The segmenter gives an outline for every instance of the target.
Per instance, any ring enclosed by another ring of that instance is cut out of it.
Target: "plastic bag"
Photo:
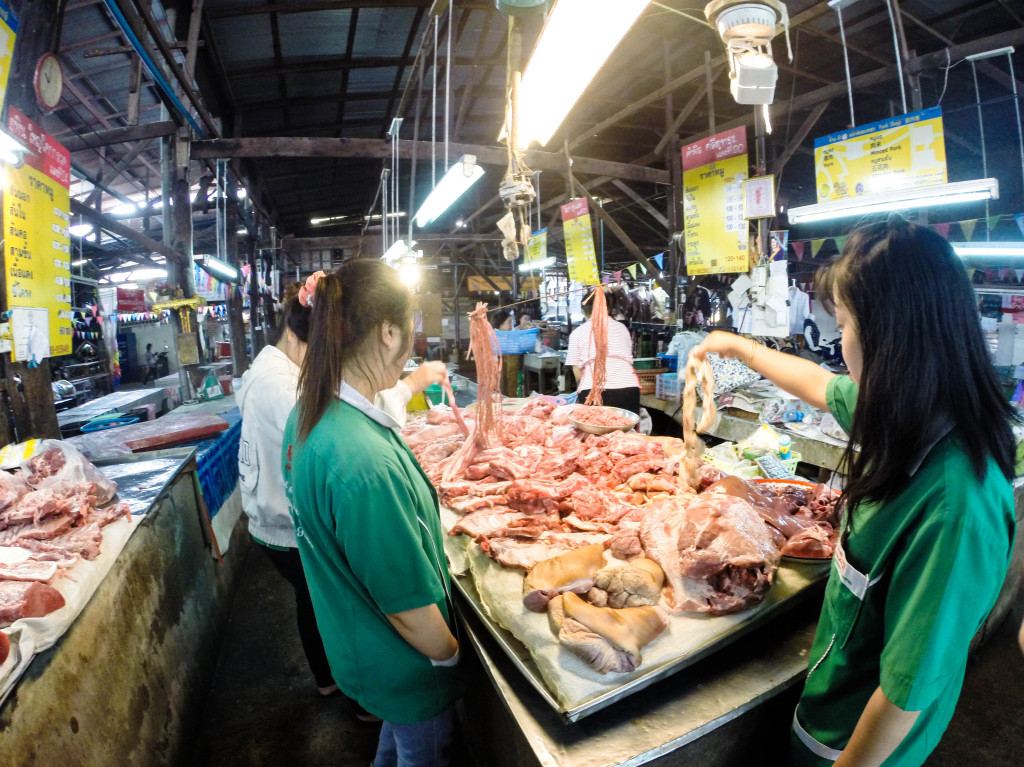
[[[770,426],[763,424],[752,434],[747,438],[739,443],[740,451],[749,450],[753,453],[759,454],[763,454],[771,452],[777,452],[779,448],[779,433]]]
[[[723,358],[715,353],[707,353],[707,359],[711,366],[714,378],[714,392],[716,396],[743,387],[760,380],[761,376],[738,360],[731,358]],[[704,396],[698,383],[697,390],[699,395]]]
[[[202,388],[199,394],[201,399],[210,400],[220,398],[224,396],[223,390],[215,375],[212,372],[207,374]]]
[[[117,484],[106,477],[76,449],[66,442],[55,440],[42,440],[37,444],[35,454],[21,463],[25,480],[35,489],[49,489],[58,494],[71,495],[81,483],[94,483],[96,496],[98,506],[106,503],[117,493]]]
[[[650,415],[646,408],[641,407],[639,415],[640,419],[636,427],[636,431],[641,434],[647,436],[651,435],[653,428],[652,420]]]

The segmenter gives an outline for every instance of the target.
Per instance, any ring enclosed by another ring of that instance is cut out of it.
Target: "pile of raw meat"
[[[117,485],[106,478],[74,448],[64,442],[44,441],[35,454],[14,472],[0,471],[0,547],[18,547],[32,552],[27,558],[12,564],[0,564],[0,627],[5,627],[22,617],[41,617],[65,605],[62,595],[49,584],[81,559],[91,560],[99,555],[103,527],[122,517],[131,518],[128,503],[108,504],[116,493]]]
[[[793,486],[778,492],[770,486],[726,476],[711,467],[699,466],[698,487],[690,486],[679,473],[683,442],[619,431],[588,436],[567,423],[567,411],[537,398],[503,418],[501,446],[464,451],[465,439],[447,411],[437,410],[409,422],[402,434],[437,489],[442,502],[462,516],[449,533],[470,535],[486,554],[503,566],[529,570],[545,560],[597,543],[624,563],[640,557],[655,562],[664,573],[664,602],[670,610],[725,614],[750,607],[764,598],[782,554],[828,559],[835,541],[837,493],[821,485],[809,489]]]
[[[635,419],[623,415],[616,410],[608,407],[580,406],[573,409],[571,419],[579,423],[593,426],[610,427],[616,429],[628,429],[634,425]]]

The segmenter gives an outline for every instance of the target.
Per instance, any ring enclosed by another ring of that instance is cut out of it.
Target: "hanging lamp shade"
[[[495,5],[498,10],[509,15],[527,15],[543,11],[551,4],[551,0],[495,0]]]

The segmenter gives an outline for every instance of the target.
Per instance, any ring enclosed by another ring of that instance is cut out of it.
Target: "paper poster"
[[[529,265],[547,259],[547,229],[545,228],[531,234],[527,246],[525,254],[525,264]]]
[[[118,287],[116,290],[116,303],[115,310],[123,312],[145,312],[146,308],[144,291],[140,289],[130,289]]]
[[[10,106],[8,116],[8,130],[31,149],[20,167],[5,166],[4,195],[4,248],[8,307],[44,310],[48,313],[47,328],[50,357],[71,353],[72,327],[70,265],[70,248],[67,229],[70,223],[69,206],[70,159],[67,150],[18,110]],[[28,332],[18,325],[29,315],[21,314],[13,317],[14,360],[30,361],[32,357],[23,357],[29,347],[16,342]],[[41,320],[34,319],[33,329],[43,327]]]
[[[934,107],[828,135],[815,140],[815,167],[818,203],[903,189],[936,185],[947,182],[946,159],[941,108]]]
[[[561,206],[565,238],[565,246],[570,280],[586,285],[595,285],[600,283],[597,266],[591,219],[587,199],[579,198]]]
[[[789,230],[770,230],[770,260],[774,261],[786,259],[788,244]]]
[[[9,7],[0,0],[0,111],[4,107],[7,85],[11,68],[16,35],[18,28],[18,22]]]
[[[682,147],[686,270],[688,275],[746,272],[748,268],[748,225],[744,216],[743,185],[748,169],[746,128],[740,127]]]
[[[745,219],[771,218],[775,216],[774,175],[763,176],[745,179],[743,183],[744,215]]]

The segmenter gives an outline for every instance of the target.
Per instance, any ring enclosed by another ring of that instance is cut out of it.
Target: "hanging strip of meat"
[[[682,475],[689,486],[695,489],[699,487],[700,477],[698,468],[699,464],[700,442],[696,432],[706,432],[712,425],[716,417],[716,408],[714,398],[714,384],[712,368],[708,361],[699,362],[691,355],[687,360],[685,371],[685,380],[683,394],[683,426],[684,454]],[[695,429],[694,420],[696,404],[696,386],[698,374],[701,378],[702,398],[702,419]]]
[[[593,291],[590,298],[593,302],[591,318],[592,332],[595,348],[595,355],[592,376],[592,386],[584,404],[602,406],[602,395],[605,387],[608,344],[608,316],[607,305],[603,286],[599,285]]]
[[[487,319],[486,304],[478,303],[476,308],[470,315],[470,342],[473,355],[476,361],[478,393],[475,440],[482,450],[502,446],[501,429],[501,404],[500,383],[502,362],[500,348],[495,332]]]
[[[455,397],[449,376],[446,373],[445,377],[441,384],[444,393],[447,397],[450,405],[453,417],[464,437],[469,437],[470,431],[455,401]]]

